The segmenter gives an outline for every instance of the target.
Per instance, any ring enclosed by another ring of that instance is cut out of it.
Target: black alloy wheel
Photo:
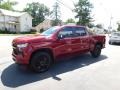
[[[39,52],[37,53],[33,56],[33,57],[31,61],[30,66],[32,69],[34,71],[39,73],[47,71],[50,67],[52,63],[51,60],[51,58],[49,54],[45,52]]]
[[[92,57],[96,58],[100,56],[101,52],[101,47],[102,49],[101,45],[97,44],[99,45],[96,45],[93,51],[91,51],[91,53]]]

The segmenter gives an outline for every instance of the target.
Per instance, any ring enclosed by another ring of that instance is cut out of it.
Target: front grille
[[[13,48],[13,53],[17,55],[19,54],[19,51],[16,44],[14,43],[12,44]]]
[[[18,55],[16,54],[18,54],[18,50],[14,48],[13,49],[14,54]]]
[[[13,48],[14,47],[16,47],[18,46],[14,43],[12,43]]]

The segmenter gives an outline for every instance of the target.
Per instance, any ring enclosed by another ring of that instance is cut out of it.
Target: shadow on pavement
[[[8,67],[2,72],[1,79],[2,83],[6,86],[15,88],[16,87],[31,83],[38,81],[48,79],[46,78],[51,78],[51,76],[54,80],[58,80],[58,81],[62,80],[61,78],[57,77],[57,75],[72,71],[78,69],[89,65],[95,63],[106,59],[108,57],[103,55],[102,55],[98,58],[92,58],[89,54],[85,54],[85,55],[78,56],[70,59],[69,60],[65,60],[58,63],[57,63],[50,68],[52,69],[48,69],[50,70],[44,73],[38,73],[40,74],[34,73],[28,70],[24,70],[18,69],[17,65],[15,64],[13,64]]]

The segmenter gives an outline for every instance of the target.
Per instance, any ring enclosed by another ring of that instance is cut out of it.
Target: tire
[[[112,45],[114,43],[111,41],[109,41],[109,44]]]
[[[41,73],[47,71],[50,67],[52,63],[51,57],[48,53],[44,52],[39,52],[35,54],[32,58],[30,64],[30,68],[34,71],[38,73]]]
[[[92,50],[91,53],[92,57],[96,58],[100,56],[101,54],[101,45],[96,45],[94,48],[93,52]]]

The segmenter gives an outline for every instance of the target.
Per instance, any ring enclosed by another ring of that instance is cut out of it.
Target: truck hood
[[[32,35],[19,37],[14,39],[13,42],[16,43],[33,43],[43,41],[47,41],[51,39],[47,36],[44,36],[39,34],[37,35]]]

